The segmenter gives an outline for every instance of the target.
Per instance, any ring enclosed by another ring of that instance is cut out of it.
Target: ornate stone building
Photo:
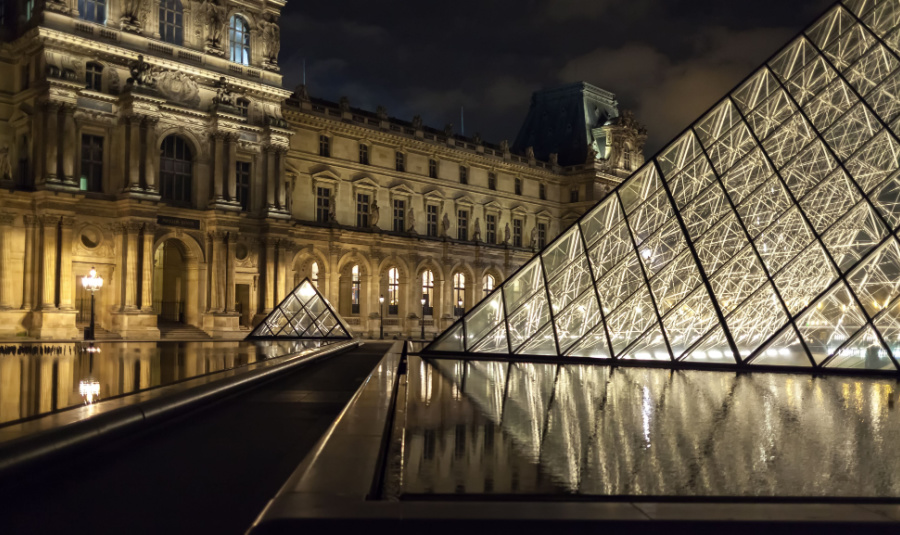
[[[643,161],[644,131],[624,113],[620,119],[614,95],[582,83],[569,87],[564,98],[591,111],[598,94],[605,99],[602,117],[570,118],[568,126],[586,134],[584,157],[572,162],[540,135],[528,146],[496,145],[421,124],[392,118],[383,108],[373,112],[310,97],[302,85],[294,93],[280,88],[278,18],[286,0],[14,0],[2,10],[0,66],[0,337],[73,338],[87,320],[89,299],[79,281],[93,265],[106,282],[96,296],[98,327],[118,337],[147,340],[187,326],[217,337],[240,337],[304,277],[311,277],[359,334],[378,335],[382,304],[386,336],[418,334],[423,309],[428,333],[439,331],[514,270]]]

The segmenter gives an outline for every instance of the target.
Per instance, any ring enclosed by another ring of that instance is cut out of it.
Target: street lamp
[[[380,339],[384,339],[384,332],[383,313],[384,297],[382,294],[379,298],[380,308]]]
[[[96,270],[93,266],[89,272],[89,276],[82,277],[82,284],[84,289],[91,292],[91,301],[90,324],[89,329],[84,332],[84,340],[94,340],[95,319],[94,312],[94,293],[104,286],[102,277],[97,276]]]
[[[460,298],[458,301],[458,315],[461,316],[462,316],[463,312],[463,300]]]
[[[423,297],[421,300],[422,309],[421,328],[421,338],[424,342],[425,338],[425,309],[426,299],[423,295]]]

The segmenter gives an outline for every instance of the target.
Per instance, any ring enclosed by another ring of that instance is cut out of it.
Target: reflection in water
[[[319,346],[321,341],[275,341],[250,343],[242,342],[114,342],[89,344],[80,342],[45,344],[7,344],[0,347],[0,424],[6,423],[78,405],[94,403],[105,398],[122,395],[240,366],[261,360]]]
[[[900,419],[894,407],[896,385],[893,381],[869,378],[821,377],[787,374],[753,374],[579,365],[440,360],[426,362],[410,356],[401,493],[499,493],[672,496],[801,496],[900,497],[900,457],[895,452],[900,439]]]

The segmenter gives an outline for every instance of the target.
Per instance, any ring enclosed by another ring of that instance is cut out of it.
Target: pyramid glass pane
[[[346,339],[351,338],[349,327],[307,278],[292,290],[248,336],[248,340],[264,338],[307,339]]]
[[[668,362],[677,365],[739,365],[826,369],[897,370],[893,360],[900,347],[900,243],[892,234],[900,225],[900,43],[900,1],[849,0],[834,6],[702,116],[506,282],[493,297],[495,315],[479,306],[425,351],[555,357]],[[281,329],[276,320],[261,327]]]

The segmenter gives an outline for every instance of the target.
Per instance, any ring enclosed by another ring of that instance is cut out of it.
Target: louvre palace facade
[[[98,332],[111,338],[156,340],[169,329],[191,329],[206,337],[242,337],[307,276],[359,335],[377,337],[383,320],[385,336],[418,335],[423,315],[428,334],[442,331],[643,163],[644,130],[627,111],[620,113],[613,94],[582,82],[536,93],[517,139],[493,144],[454,132],[452,125],[436,128],[390,116],[386,109],[361,110],[344,98],[336,102],[311,97],[305,87],[282,89],[279,16],[286,0],[14,0],[3,4],[0,20],[0,337],[75,339],[89,319],[90,295],[79,282],[94,267],[105,283],[95,295]]]

